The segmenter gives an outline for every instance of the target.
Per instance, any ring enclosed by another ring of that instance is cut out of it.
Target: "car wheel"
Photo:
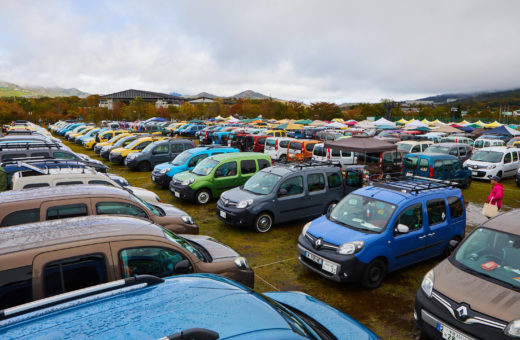
[[[331,212],[334,207],[335,207],[337,203],[336,201],[333,201],[329,203],[326,208],[324,214],[327,214]]]
[[[196,200],[198,204],[203,205],[207,204],[210,201],[211,197],[211,193],[209,190],[205,189],[200,189],[196,194]]]
[[[287,160],[287,156],[285,155],[281,155],[279,159],[280,162],[286,162]]]
[[[497,174],[498,177],[502,179],[502,171],[499,171]]]
[[[361,282],[364,287],[370,289],[374,289],[380,286],[386,275],[387,271],[387,266],[385,262],[381,259],[376,259],[369,263],[366,269]]]
[[[263,233],[268,232],[271,228],[273,224],[273,219],[272,217],[269,213],[265,212],[258,215],[255,220],[254,228],[256,232]]]
[[[138,166],[139,171],[144,172],[150,171],[151,170],[151,166],[149,162],[145,161],[142,161]]]
[[[463,185],[463,189],[469,189],[471,185],[471,180],[472,182],[471,178],[467,178],[464,182]]]

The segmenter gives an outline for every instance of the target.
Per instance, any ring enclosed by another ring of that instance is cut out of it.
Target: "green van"
[[[225,191],[242,185],[252,176],[259,171],[265,168],[272,166],[272,161],[270,157],[262,153],[248,152],[234,153],[221,154],[209,157],[200,162],[193,170],[180,173],[174,176],[171,181],[169,189],[174,197],[187,200],[194,201],[200,204],[205,204],[209,202],[211,198],[218,198]]]

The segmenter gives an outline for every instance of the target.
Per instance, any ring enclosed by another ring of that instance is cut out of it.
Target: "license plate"
[[[440,323],[437,324],[437,329],[441,331],[442,335],[442,338],[448,340],[469,340],[469,338],[459,332],[452,329]]]
[[[319,264],[322,265],[323,261],[324,260],[320,257],[310,252],[307,252],[306,250],[305,255],[306,257]]]
[[[407,176],[409,177],[413,176],[413,173],[411,172],[407,172],[406,175]]]
[[[226,219],[226,217],[227,215],[225,211],[220,211],[220,216],[225,219]]]
[[[472,171],[472,175],[475,176],[479,175],[478,174],[478,172],[476,171]]]
[[[178,192],[174,192],[174,196],[178,198],[180,197],[180,193]]]
[[[337,270],[337,265],[334,264],[334,263],[324,260],[323,259],[322,268],[322,269],[333,274],[336,274]]]

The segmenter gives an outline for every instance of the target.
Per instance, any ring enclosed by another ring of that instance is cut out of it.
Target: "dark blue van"
[[[462,188],[466,189],[470,187],[472,179],[471,172],[469,169],[464,169],[458,158],[452,155],[437,153],[412,153],[404,156],[402,171],[402,175],[408,177],[422,177],[455,182],[459,184]]]
[[[466,221],[465,207],[461,190],[442,183],[423,180],[383,180],[370,186],[359,189],[349,194],[328,213],[306,224],[298,240],[297,252],[300,262],[308,268],[322,276],[338,282],[356,281],[368,288],[376,288],[381,284],[387,273],[435,257],[451,252],[454,245],[464,237]]]

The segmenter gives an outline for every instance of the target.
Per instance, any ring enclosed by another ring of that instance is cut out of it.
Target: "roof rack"
[[[300,168],[300,169],[309,167],[324,166],[336,166],[341,168],[341,163],[337,161],[317,161],[310,159],[306,159],[308,160],[300,161],[293,161],[293,162],[285,160],[286,161],[280,161],[275,164],[276,165],[286,165],[295,168]]]
[[[0,151],[4,150],[15,149],[25,149],[30,150],[28,149],[42,148],[46,148],[50,149],[55,148],[61,148],[64,146],[60,144],[55,142],[42,142],[34,143],[30,142],[26,142],[24,143],[10,143],[0,144]]]
[[[413,177],[393,177],[388,178],[376,179],[371,180],[372,186],[379,187],[401,192],[406,193],[418,193],[422,191],[445,188],[450,188],[455,187],[457,183],[429,178],[418,176]]]
[[[110,282],[77,290],[58,295],[53,296],[6,309],[0,310],[0,325],[5,326],[4,320],[23,314],[58,305],[70,301],[88,297],[97,294],[107,293],[114,290],[124,288],[132,288],[137,289],[158,284],[164,282],[164,279],[149,275],[138,275],[138,276]],[[62,309],[66,308],[68,306],[63,306]]]

